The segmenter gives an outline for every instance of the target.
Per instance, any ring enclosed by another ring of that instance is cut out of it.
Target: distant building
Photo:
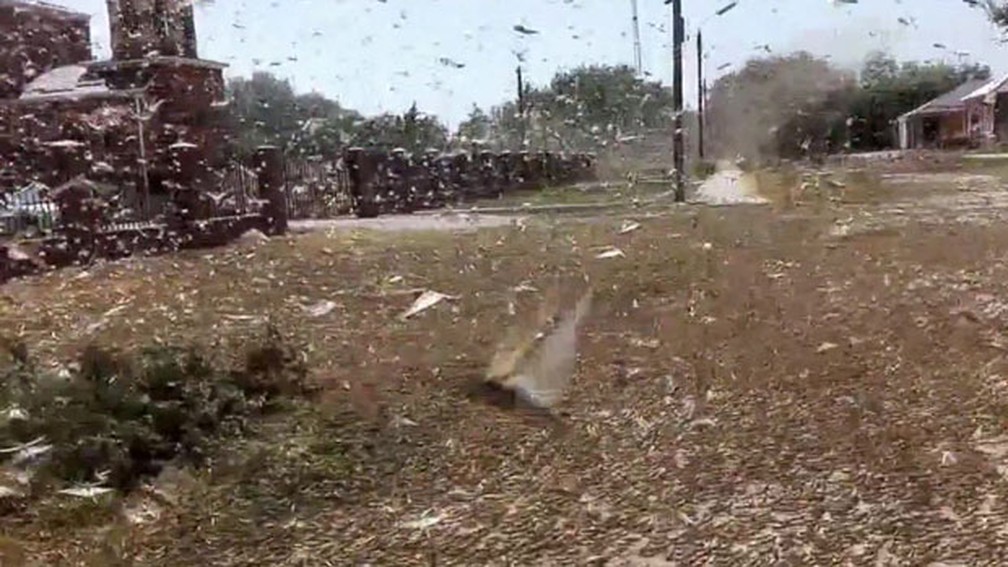
[[[79,61],[50,68],[22,86],[17,95],[0,99],[0,165],[11,182],[37,180],[53,186],[81,174],[135,188],[138,195],[152,202],[165,199],[173,186],[180,184],[208,187],[223,158],[226,132],[224,64],[197,58],[192,8],[181,0],[108,0],[112,30],[113,58],[106,61]]]
[[[1008,141],[1008,76],[986,80],[969,80],[950,91],[897,118],[898,141],[902,149],[984,147]]]
[[[0,0],[0,98],[13,98],[18,96],[26,84],[36,77],[54,68],[92,60],[90,41],[90,16],[53,5],[39,2]]]

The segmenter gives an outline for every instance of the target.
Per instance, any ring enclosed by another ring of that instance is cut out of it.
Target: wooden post
[[[697,44],[697,101],[698,123],[698,156],[701,161],[705,156],[704,140],[705,100],[703,70],[703,48],[702,31],[698,29],[696,38]]]
[[[683,78],[682,55],[685,32],[682,16],[682,0],[671,0],[672,8],[673,54],[673,88],[674,122],[673,151],[675,194],[675,202],[685,202],[685,187],[683,121]]]
[[[384,157],[379,158],[362,148],[355,147],[345,150],[344,159],[348,174],[353,212],[358,218],[373,218],[379,216],[381,204],[378,200],[378,192],[384,186],[379,186],[378,173],[378,159],[384,159]]]

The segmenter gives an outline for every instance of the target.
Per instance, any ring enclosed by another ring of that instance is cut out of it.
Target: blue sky
[[[261,68],[290,79],[299,91],[317,90],[367,114],[405,109],[413,101],[453,125],[463,119],[474,103],[486,107],[514,96],[515,52],[525,52],[525,73],[534,83],[546,83],[556,70],[586,63],[632,63],[631,0],[214,0],[197,8],[197,30],[201,57],[230,63],[229,75],[241,75]],[[996,73],[1008,72],[1008,49],[999,42],[1000,35],[978,11],[967,8],[961,0],[861,0],[860,4],[835,6],[830,0],[740,0],[736,8],[721,17],[707,18],[726,2],[721,0],[683,0],[689,35],[701,21],[709,51],[707,68],[712,79],[723,64],[739,65],[760,52],[757,46],[766,45],[776,54],[803,48],[847,66],[856,66],[870,50],[884,49],[903,59],[957,59],[956,51],[968,52],[971,59],[989,63]],[[668,82],[671,74],[667,8],[662,0],[639,0],[644,68],[656,79]],[[109,53],[105,0],[57,0],[67,6],[93,14],[93,36],[101,57]],[[690,44],[684,52],[687,101],[695,99],[695,52]],[[517,23],[541,32],[524,36],[512,30]],[[460,69],[438,62],[442,57],[466,65]],[[945,50],[933,47],[936,42],[948,46]]]

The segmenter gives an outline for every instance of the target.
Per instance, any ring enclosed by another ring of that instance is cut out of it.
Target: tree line
[[[833,153],[880,150],[897,146],[895,122],[898,117],[951,90],[970,79],[990,78],[990,67],[978,64],[952,64],[941,62],[899,62],[885,53],[871,53],[859,71],[838,68],[825,59],[801,52],[787,55],[752,59],[742,68],[719,78],[709,90],[707,122],[714,155],[741,155],[751,158],[798,158]]]
[[[629,65],[588,65],[558,72],[546,85],[526,85],[519,104],[518,96],[487,109],[474,107],[454,132],[435,116],[421,111],[415,104],[401,112],[367,117],[319,93],[296,93],[289,82],[264,71],[230,80],[232,148],[244,155],[260,144],[272,144],[302,155],[332,155],[349,145],[405,148],[410,151],[469,149],[474,143],[492,150],[535,149],[597,151],[646,131],[671,132],[673,117],[671,91],[655,81],[639,77]],[[896,146],[895,118],[973,78],[987,79],[991,70],[985,65],[936,62],[901,62],[884,53],[873,53],[858,70],[842,69],[821,58],[803,52],[751,59],[739,69],[717,79],[708,91],[706,122],[708,155],[797,158],[832,153],[886,149]],[[961,0],[985,12],[994,24],[1008,31],[1008,0]],[[686,117],[688,144],[695,145],[695,116],[689,110]]]
[[[400,112],[367,117],[319,93],[296,93],[289,82],[264,71],[229,81],[228,88],[232,100],[231,125],[234,152],[245,153],[266,142],[303,155],[330,155],[349,145],[407,148],[411,151],[469,149],[474,143],[493,150],[537,149],[597,151],[646,131],[670,131],[673,119],[671,91],[657,82],[638,77],[630,66],[588,65],[558,72],[546,85],[526,85],[519,104],[517,96],[490,108],[475,107],[453,132],[437,117],[419,110],[416,104]],[[885,149],[895,146],[894,119],[971,78],[988,78],[991,72],[985,65],[901,62],[884,53],[873,53],[859,70],[842,69],[807,53],[793,54],[752,59],[736,71],[718,78],[709,89],[707,107],[708,147],[710,155],[789,158],[828,153]],[[994,24],[1008,31],[1008,0],[961,0],[971,6],[984,10]],[[695,143],[695,116],[688,110],[686,118],[688,143]]]
[[[741,69],[719,78],[709,92],[707,123],[714,156],[740,154],[747,157],[806,157],[828,153],[882,150],[897,146],[896,118],[972,79],[989,79],[990,67],[976,63],[954,64],[943,62],[900,62],[885,53],[872,53],[858,70],[840,69],[823,58],[800,52],[783,56],[750,59]],[[984,11],[993,24],[1003,31],[1008,31],[1008,0],[960,0],[970,6]]]
[[[257,72],[250,77],[231,79],[228,84],[231,107],[230,119],[234,151],[245,154],[262,144],[278,145],[287,151],[308,155],[333,154],[348,145],[373,146],[389,149],[401,147],[413,152],[432,150],[470,149],[473,144],[492,150],[545,149],[576,151],[598,149],[626,135],[643,129],[668,127],[672,119],[671,94],[660,83],[639,78],[630,67],[592,65],[557,73],[547,86],[526,86],[521,106],[517,101],[507,101],[485,110],[475,106],[454,132],[450,130],[435,116],[421,111],[415,104],[401,113],[388,113],[367,117],[318,93],[297,94],[289,82],[266,72]]]

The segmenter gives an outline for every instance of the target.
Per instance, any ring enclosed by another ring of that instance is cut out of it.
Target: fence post
[[[285,191],[282,155],[280,149],[274,146],[261,146],[255,151],[254,162],[258,177],[259,188],[261,195],[268,203],[265,211],[268,221],[271,235],[278,235],[286,233],[288,225],[287,205]]]
[[[169,167],[175,182],[179,185],[197,190],[201,189],[199,176],[200,162],[202,158],[199,148],[191,144],[179,143],[168,147],[169,159]]]

